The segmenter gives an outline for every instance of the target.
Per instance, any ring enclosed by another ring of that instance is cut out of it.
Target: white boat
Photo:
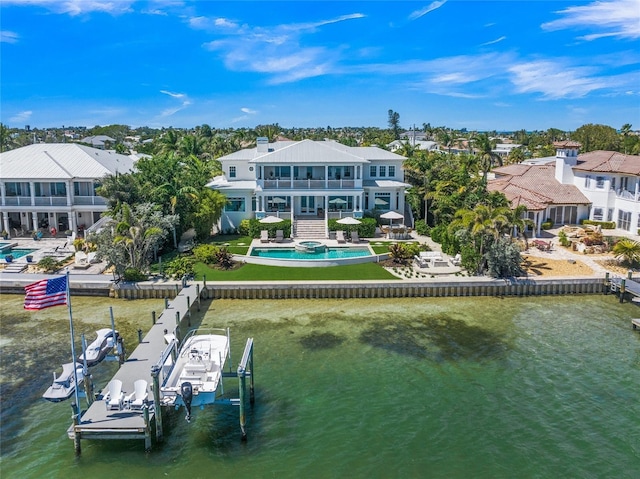
[[[118,337],[118,331],[115,331],[115,339],[114,336],[114,331],[109,328],[104,328],[97,331],[97,338],[89,345],[87,347],[86,351],[77,358],[80,363],[84,363],[85,354],[86,356],[87,366],[90,367],[95,365],[102,361],[115,345]]]
[[[216,330],[227,334],[208,334],[202,330],[191,330],[183,341],[174,364],[168,376],[161,387],[162,400],[165,405],[178,407],[184,405],[187,411],[186,419],[190,420],[192,406],[202,406],[215,403],[220,385],[225,362],[229,356],[229,330]]]
[[[54,371],[53,375],[53,383],[42,396],[45,399],[54,402],[59,402],[69,398],[74,392],[76,385],[73,369],[74,365],[75,364],[78,384],[82,384],[84,377],[82,364],[75,362],[77,363],[68,363],[62,365],[62,373],[58,377]]]

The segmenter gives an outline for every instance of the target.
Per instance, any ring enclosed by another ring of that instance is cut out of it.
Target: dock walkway
[[[139,379],[145,379],[150,387],[153,383],[151,369],[159,360],[167,345],[165,341],[165,333],[173,334],[177,326],[190,312],[190,308],[199,298],[199,294],[202,289],[202,283],[193,282],[184,287],[157,319],[142,341],[120,367],[113,378],[122,381],[122,387],[125,397],[134,391],[134,382]],[[142,410],[121,409],[108,410],[104,400],[100,399],[94,401],[81,417],[80,422],[69,430],[70,436],[78,439],[148,439],[150,427],[145,422],[145,418]],[[155,417],[155,410],[151,388],[149,388],[149,423]]]

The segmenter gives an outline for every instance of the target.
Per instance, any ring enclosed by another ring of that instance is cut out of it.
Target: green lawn
[[[207,281],[271,281],[286,280],[301,281],[324,280],[330,281],[335,280],[396,280],[399,279],[376,263],[368,263],[331,267],[314,267],[310,268],[294,267],[282,267],[246,264],[235,270],[229,271],[222,271],[210,268],[201,262],[194,265],[196,279],[201,280],[205,274]],[[252,238],[235,235],[223,235],[215,237],[215,241],[207,242],[220,247],[225,245],[232,254],[243,255],[247,254]],[[393,242],[386,242],[372,246],[376,254],[388,253],[388,245]],[[162,263],[166,264],[178,255],[176,251],[162,256]],[[158,263],[152,265],[151,270],[156,272],[159,270]]]
[[[195,268],[196,273],[195,280],[201,280],[205,274],[207,281],[273,281],[284,280],[301,281],[324,280],[395,280],[399,279],[376,263],[367,263],[351,265],[330,267],[313,267],[309,268],[297,267],[280,267],[251,264],[246,264],[238,269],[231,271],[221,271],[212,269],[201,263],[196,263]]]

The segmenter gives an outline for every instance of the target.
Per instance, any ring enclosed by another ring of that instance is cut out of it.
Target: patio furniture
[[[276,233],[275,239],[274,241],[278,243],[280,243],[284,241],[284,239],[283,230],[277,230]]]
[[[107,410],[116,409],[121,410],[123,407],[124,398],[124,394],[122,391],[122,381],[113,378],[107,386],[108,391],[104,398]]]
[[[337,230],[336,233],[336,239],[338,243],[346,243],[346,240],[344,235],[344,231],[340,230]]]
[[[147,381],[143,379],[139,379],[134,382],[134,392],[125,398],[125,402],[129,407],[131,409],[142,409],[144,402],[148,397],[147,386],[148,385]]]
[[[268,231],[266,230],[261,230],[260,242],[263,243],[268,243],[269,241]]]
[[[418,255],[414,255],[414,261],[419,268],[428,268],[429,266],[429,261],[425,258]]]
[[[459,266],[461,263],[461,255],[462,254],[458,253],[451,259],[451,264],[455,266]]]
[[[352,231],[351,234],[351,242],[354,243],[359,243],[360,241],[359,236],[357,231]]]

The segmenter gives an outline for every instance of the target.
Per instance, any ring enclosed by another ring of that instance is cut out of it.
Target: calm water
[[[293,248],[253,248],[250,256],[255,256],[268,258],[302,260],[315,260],[338,259],[350,258],[366,256],[370,256],[372,252],[367,248],[327,248],[321,251],[307,252],[301,252],[297,251]]]
[[[82,457],[74,458],[72,441],[65,436],[72,412],[68,403],[51,404],[39,398],[50,382],[51,369],[68,360],[68,317],[64,306],[33,314],[21,311],[22,297],[2,296],[1,338],[2,424],[1,476],[5,478],[158,478],[162,477],[307,478],[347,477],[538,478],[640,478],[640,333],[631,331],[630,318],[640,314],[635,305],[621,305],[612,296],[524,298],[454,298],[379,300],[217,301],[193,321],[208,326],[231,327],[233,363],[237,365],[246,336],[256,338],[256,405],[248,418],[249,442],[239,442],[238,409],[221,407],[195,411],[191,424],[185,423],[182,410],[167,417],[165,442],[146,455],[141,441],[83,441]],[[149,328],[151,309],[161,310],[162,300],[127,301],[102,298],[73,298],[76,331],[90,333],[108,323],[110,304],[128,345],[135,345],[137,328]],[[117,365],[106,362],[92,369],[98,385],[104,385]],[[233,391],[234,382],[228,381],[227,392]]]

